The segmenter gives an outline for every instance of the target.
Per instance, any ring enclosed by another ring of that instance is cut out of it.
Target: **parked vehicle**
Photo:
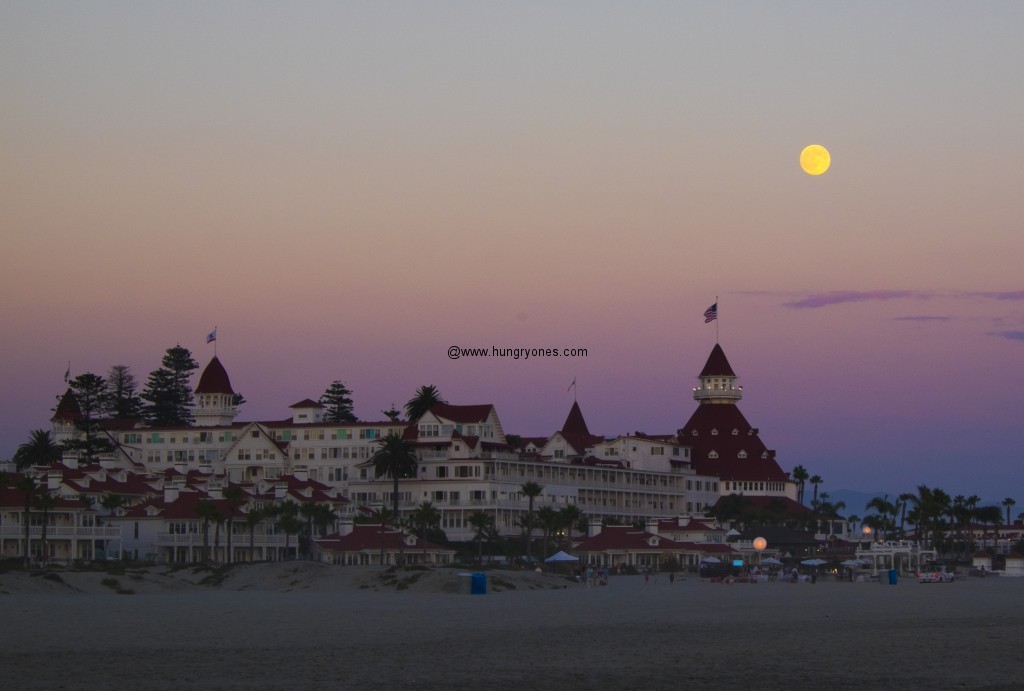
[[[953,582],[955,579],[955,573],[947,568],[945,565],[937,564],[932,564],[922,568],[918,575],[918,579],[920,583],[930,583]]]

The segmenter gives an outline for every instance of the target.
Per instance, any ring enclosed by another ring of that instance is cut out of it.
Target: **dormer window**
[[[716,451],[713,450],[709,452],[708,457],[710,459],[716,459],[719,457]]]
[[[732,435],[734,436],[738,436],[739,434],[739,433],[738,429],[734,428],[732,431]]]
[[[695,428],[692,432],[692,436],[696,437],[697,435],[698,437],[698,432]]]
[[[737,455],[737,457],[741,459],[745,459],[747,458],[747,454],[745,450],[741,450]]]
[[[717,436],[718,432],[718,430],[716,429],[712,429],[711,431],[711,435],[713,436]]]

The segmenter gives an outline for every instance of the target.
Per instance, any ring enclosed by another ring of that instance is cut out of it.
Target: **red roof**
[[[780,482],[788,480],[788,476],[779,466],[775,459],[774,451],[767,449],[759,437],[757,429],[751,426],[735,404],[699,405],[679,433],[680,444],[692,447],[691,457],[698,475],[718,476],[723,481],[769,481]]]
[[[708,359],[699,377],[716,376],[725,376],[734,377],[736,376],[729,363],[720,345],[716,343],[710,354]]]
[[[294,404],[288,407],[293,408],[324,408],[324,406],[318,402],[307,398]]]
[[[203,372],[195,391],[196,394],[227,394],[234,395],[235,393],[232,388],[226,371],[218,358],[215,355]]]
[[[465,405],[454,405],[446,403],[437,403],[430,408],[430,412],[439,417],[459,423],[477,423],[486,421],[493,409],[493,404]]]
[[[61,398],[50,421],[75,422],[79,422],[82,418],[82,414],[76,398],[72,390],[68,388]]]

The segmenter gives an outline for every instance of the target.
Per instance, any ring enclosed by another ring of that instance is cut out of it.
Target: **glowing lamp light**
[[[758,537],[753,540],[753,547],[756,551],[760,552],[767,548],[767,542],[765,538],[761,537]]]

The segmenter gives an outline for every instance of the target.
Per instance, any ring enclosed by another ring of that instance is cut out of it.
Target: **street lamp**
[[[864,534],[865,539],[869,544],[870,547],[871,536],[872,530],[871,526],[865,525],[862,528],[863,536]]]

